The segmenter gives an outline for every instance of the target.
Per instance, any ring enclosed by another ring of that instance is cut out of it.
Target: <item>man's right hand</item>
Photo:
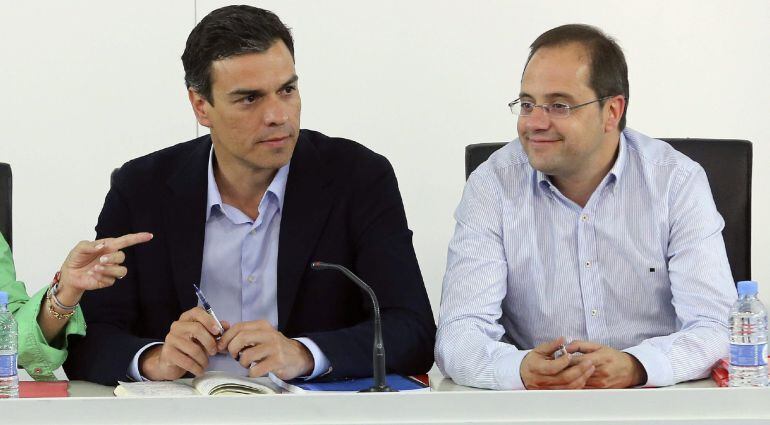
[[[576,389],[583,388],[595,369],[590,360],[583,360],[570,367],[571,355],[563,355],[557,359],[553,359],[553,353],[564,344],[564,337],[555,340],[541,344],[528,353],[521,362],[520,375],[524,386],[528,389]]]
[[[220,330],[215,320],[200,307],[196,307],[183,313],[177,321],[173,322],[163,344],[151,347],[142,354],[139,360],[139,368],[141,375],[150,380],[172,380],[180,378],[188,371],[196,376],[203,375],[208,365],[209,357],[217,354],[217,343],[215,338],[220,336]],[[223,320],[222,324],[225,330],[229,328],[229,324]]]

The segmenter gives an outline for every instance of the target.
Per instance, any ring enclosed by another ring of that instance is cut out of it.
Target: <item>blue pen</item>
[[[205,298],[203,294],[197,285],[193,284],[196,294],[204,309],[216,322],[220,329],[220,335],[224,334],[224,329],[211,307]]]

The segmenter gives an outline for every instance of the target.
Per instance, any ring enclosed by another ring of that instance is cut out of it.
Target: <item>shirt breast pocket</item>
[[[671,294],[667,263],[659,260],[653,260],[642,264],[637,267],[642,270],[639,273],[639,280],[643,287],[643,293],[657,300],[664,298],[670,298]]]

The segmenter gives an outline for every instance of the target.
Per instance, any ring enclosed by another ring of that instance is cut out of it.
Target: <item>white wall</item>
[[[452,213],[463,191],[463,146],[475,142],[509,140],[515,136],[515,121],[505,105],[515,97],[528,45],[541,32],[563,23],[582,22],[597,25],[616,37],[625,50],[630,70],[631,97],[628,126],[658,137],[728,137],[754,141],[753,277],[770,286],[769,228],[764,222],[770,214],[769,127],[767,118],[770,90],[766,77],[770,66],[770,3],[764,0],[733,2],[710,0],[619,2],[610,0],[529,2],[503,1],[301,1],[271,0],[253,4],[275,11],[294,31],[303,105],[302,126],[356,140],[389,157],[397,172],[417,252],[434,309],[438,307],[448,241],[453,230]],[[135,1],[0,2],[0,76],[4,94],[0,109],[0,161],[12,163],[14,174],[14,250],[19,276],[32,291],[46,284],[76,240],[93,237],[93,228],[105,194],[110,170],[131,158],[194,137],[198,131],[187,103],[179,57],[193,22],[226,2],[213,0]],[[764,300],[770,300],[770,289],[765,289]]]

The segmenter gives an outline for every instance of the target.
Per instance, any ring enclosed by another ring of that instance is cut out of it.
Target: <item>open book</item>
[[[274,394],[281,392],[280,388],[267,378],[251,378],[236,376],[221,372],[206,372],[205,374],[191,380],[165,381],[129,382],[120,382],[114,391],[115,395],[121,397],[158,397],[204,395],[218,396],[223,395],[241,395]]]

